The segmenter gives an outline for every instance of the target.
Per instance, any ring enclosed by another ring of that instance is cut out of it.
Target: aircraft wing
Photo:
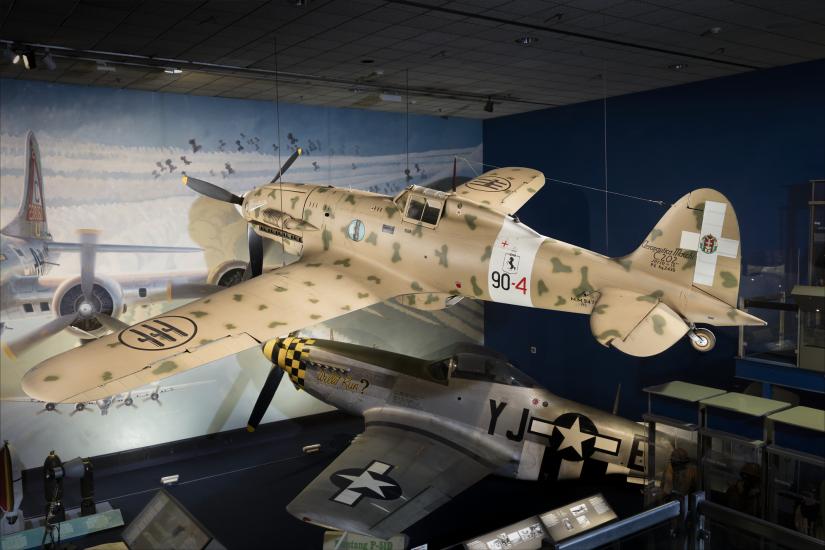
[[[202,252],[204,249],[193,247],[153,246],[121,244],[93,244],[95,250],[100,253],[181,253]],[[48,242],[48,248],[53,251],[70,252],[80,252],[82,246],[81,243],[63,242]]]
[[[297,518],[324,526],[388,539],[399,533],[486,476],[511,461],[518,461],[486,434],[459,427],[440,417],[422,412],[385,407],[368,411],[365,415],[366,430],[287,506],[287,510]]]
[[[22,381],[22,389],[31,397],[52,403],[90,401],[125,392],[255,346],[264,341],[377,303],[405,292],[409,283],[381,267],[372,265],[355,258],[342,258],[327,265],[300,262],[275,270],[190,303],[46,360],[26,373]]]
[[[487,206],[504,214],[514,214],[536,193],[544,186],[545,180],[544,174],[534,169],[514,167],[494,169],[456,187],[456,194]]]

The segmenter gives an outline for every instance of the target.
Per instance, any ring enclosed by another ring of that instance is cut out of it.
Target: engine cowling
[[[73,314],[77,314],[77,318],[68,328],[73,334],[83,337],[89,334],[96,336],[102,335],[108,330],[95,318],[95,314],[102,313],[118,319],[124,310],[123,290],[117,282],[107,278],[95,277],[92,293],[91,308],[83,306],[85,302],[80,283],[80,276],[63,281],[57,288],[52,299],[51,310],[58,316]]]
[[[229,260],[219,264],[210,271],[207,278],[208,284],[224,287],[229,287],[239,283],[243,280],[244,273],[247,267],[247,263],[239,260]]]

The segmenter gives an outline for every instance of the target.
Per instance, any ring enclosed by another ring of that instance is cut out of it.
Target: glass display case
[[[825,489],[825,462],[822,458],[792,451],[771,445],[766,449],[768,481],[767,488],[766,518],[770,521],[812,537],[825,540],[823,521],[825,514],[825,505],[822,500]]]
[[[702,484],[708,500],[757,517],[763,517],[764,503],[764,496],[762,492],[764,442],[760,440],[750,440],[714,430],[701,430],[702,442],[702,456],[701,460]]]

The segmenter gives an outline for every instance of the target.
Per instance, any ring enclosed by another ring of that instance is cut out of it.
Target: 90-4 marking
[[[505,290],[505,291],[510,290],[512,283],[510,274],[497,271],[491,271],[491,282],[493,288]],[[523,295],[527,293],[527,277],[522,277],[512,288],[522,292]]]

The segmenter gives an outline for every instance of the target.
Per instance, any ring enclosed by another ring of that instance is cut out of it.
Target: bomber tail
[[[630,260],[634,268],[644,270],[685,287],[693,286],[733,308],[737,307],[741,262],[739,225],[734,208],[724,195],[714,190],[705,188],[692,191],[677,201],[659,221],[639,248],[619,262]]]
[[[26,137],[24,191],[20,207],[16,216],[2,230],[3,234],[24,238],[51,239],[47,226],[39,147],[33,132],[29,131]]]

